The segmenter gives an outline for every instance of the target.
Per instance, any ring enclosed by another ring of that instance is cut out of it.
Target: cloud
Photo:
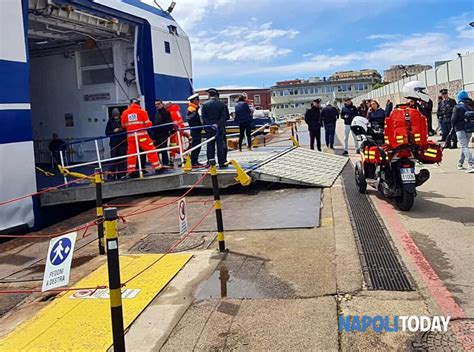
[[[182,28],[186,31],[190,31],[198,24],[202,22],[207,14],[232,6],[236,5],[236,0],[179,0],[172,14]],[[156,0],[164,10],[166,10],[171,1],[161,0]],[[140,0],[155,7],[155,0]]]
[[[292,29],[287,29],[289,30],[273,28],[271,21],[258,26],[254,24],[247,26],[227,26],[218,31],[214,31],[200,32],[191,38],[194,60],[198,62],[206,62],[218,60],[230,62],[244,62],[265,61],[271,58],[285,56],[292,52],[291,49],[280,46],[276,41],[280,39],[293,39],[299,32]]]
[[[319,54],[308,57],[304,60],[299,62],[282,65],[264,66],[257,66],[239,72],[240,75],[254,75],[258,74],[265,75],[283,75],[291,77],[306,74],[315,74],[323,72],[332,72],[338,69],[365,68],[385,68],[395,64],[409,64],[413,63],[428,64],[433,64],[434,61],[446,59],[454,59],[457,52],[464,53],[468,51],[474,51],[474,45],[470,43],[465,43],[468,45],[459,45],[459,41],[453,41],[447,33],[417,33],[407,36],[401,40],[387,40],[381,43],[372,50],[368,51],[356,51],[345,54],[331,55],[325,55]]]
[[[388,39],[394,39],[399,37],[399,35],[395,34],[373,34],[368,36],[365,38],[371,40]]]

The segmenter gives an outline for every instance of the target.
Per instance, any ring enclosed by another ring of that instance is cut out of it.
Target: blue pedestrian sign
[[[71,252],[72,244],[68,237],[60,240],[55,243],[50,254],[50,260],[53,265],[59,265],[63,263],[67,258],[70,252]]]
[[[70,271],[77,233],[75,232],[51,239],[46,259],[46,264],[44,273],[42,290],[43,292],[51,289],[68,285],[69,281]]]

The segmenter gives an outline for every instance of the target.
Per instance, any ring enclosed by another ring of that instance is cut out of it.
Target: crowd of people
[[[176,156],[178,152],[179,138],[187,138],[190,142],[189,146],[192,150],[190,154],[192,167],[207,167],[211,159],[215,159],[217,153],[217,161],[220,168],[227,168],[227,158],[226,123],[230,116],[227,105],[219,99],[219,93],[216,89],[212,88],[207,91],[210,99],[200,106],[199,94],[194,94],[188,98],[187,121],[190,129],[185,129],[185,124],[178,104],[166,103],[159,99],[155,101],[156,114],[151,119],[145,110],[141,107],[139,99],[132,99],[128,108],[121,113],[117,108],[113,109],[106,127],[106,135],[110,137],[110,153],[112,158],[121,156],[128,155],[127,162],[115,161],[111,163],[109,171],[113,180],[126,177],[134,178],[139,177],[137,151],[147,153],[140,156],[140,162],[143,170],[147,159],[157,174],[162,172],[165,167],[173,167]],[[253,119],[252,112],[244,96],[240,96],[235,108],[235,121],[239,126],[240,133],[239,142],[239,148],[241,152],[244,138],[246,135],[248,150],[252,149],[252,138],[251,133]],[[200,164],[199,159],[203,137],[211,141],[207,144],[206,153],[208,164]],[[134,139],[137,134],[138,142]],[[179,130],[180,134],[175,133]]]
[[[310,148],[315,150],[315,140],[317,150],[321,152],[321,127],[325,129],[326,148],[334,149],[334,140],[336,123],[339,117],[344,121],[344,148],[343,155],[348,155],[348,148],[349,136],[352,134],[357,155],[360,153],[359,144],[356,137],[350,128],[353,120],[356,116],[365,117],[373,128],[383,131],[386,117],[389,117],[394,108],[393,104],[389,98],[386,103],[384,110],[376,100],[363,100],[357,108],[350,99],[344,99],[344,106],[340,110],[329,101],[321,108],[321,99],[315,99],[305,114],[305,121],[308,126],[310,141]],[[457,97],[458,102],[449,96],[447,89],[441,89],[438,99],[437,118],[441,136],[440,142],[444,143],[443,148],[456,149],[459,141],[461,153],[457,166],[458,170],[464,169],[464,163],[467,162],[468,173],[474,173],[474,161],[469,146],[474,127],[470,123],[474,124],[474,104],[465,90],[460,91]],[[438,134],[433,127],[433,101],[429,99],[425,101],[409,101],[408,104],[420,111],[427,118],[427,129],[430,137]]]

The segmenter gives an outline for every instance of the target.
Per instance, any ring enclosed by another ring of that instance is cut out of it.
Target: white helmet
[[[425,102],[428,102],[430,98],[426,90],[427,89],[425,84],[420,81],[412,81],[407,83],[406,83],[403,88],[403,96],[410,99],[421,100]]]
[[[355,116],[351,124],[351,131],[355,133],[357,135],[367,134],[368,127],[368,123],[369,123],[368,119],[362,116]]]

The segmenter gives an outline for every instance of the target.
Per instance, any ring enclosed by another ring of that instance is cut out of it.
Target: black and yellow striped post
[[[225,252],[226,250],[224,236],[224,228],[222,212],[222,204],[221,204],[219,188],[218,183],[216,161],[211,159],[209,162],[210,166],[210,170],[212,182],[213,191],[215,203],[215,210],[216,216],[217,226],[219,250],[221,252]]]
[[[96,189],[96,216],[98,236],[98,240],[99,254],[103,255],[105,254],[104,241],[104,230],[103,207],[103,198],[102,189],[103,177],[101,168],[96,168],[95,170],[94,181]]]
[[[114,352],[121,352],[125,351],[123,316],[121,290],[121,284],[119,260],[119,251],[117,231],[117,208],[107,208],[104,210],[105,228],[105,234],[107,253],[107,259],[109,283],[109,290],[111,310],[113,340]]]
[[[297,123],[295,123],[295,130],[296,140],[298,143],[299,145],[299,139],[298,130]]]

